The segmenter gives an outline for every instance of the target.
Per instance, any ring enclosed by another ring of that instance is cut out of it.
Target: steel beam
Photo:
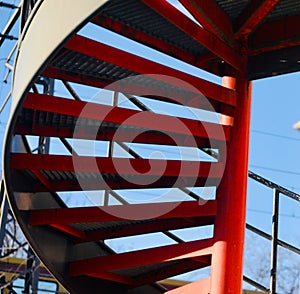
[[[155,248],[146,249],[128,252],[107,256],[105,256],[70,262],[70,275],[73,276],[86,275],[96,277],[99,270],[101,272],[105,271],[135,267],[139,266],[143,266],[171,261],[189,259],[189,258],[196,259],[201,256],[211,255],[211,247],[213,244],[213,239],[206,239],[200,240],[178,244],[163,246]]]
[[[229,17],[225,12],[219,5],[215,0],[205,1],[207,0],[179,0],[181,3],[191,14],[199,23],[201,25],[208,31],[216,35],[219,39],[228,44],[232,45],[233,37],[233,32],[232,23]]]
[[[210,175],[219,178],[222,174],[223,163],[199,162],[190,161],[170,160],[146,159],[118,158],[105,157],[75,156],[37,154],[13,153],[11,159],[11,166],[13,169],[26,170],[41,170],[74,171],[74,166],[73,161],[78,161],[78,166],[76,165],[78,172],[89,172],[115,174],[134,175],[147,173],[154,176],[161,175],[161,162],[164,162],[166,166],[164,172],[164,176],[176,177],[180,175],[180,169],[185,170],[184,175],[187,177],[193,177],[197,176],[201,177]],[[151,166],[151,172],[149,170]]]
[[[174,230],[199,226],[203,226],[212,225],[214,221],[213,215],[208,217],[192,217],[181,219],[182,218],[162,219],[156,219],[142,223],[133,223],[129,226],[127,222],[123,223],[120,221],[117,229],[109,230],[104,230],[100,229],[91,231],[82,231],[73,227],[69,225],[59,224],[51,224],[51,226],[75,238],[77,243],[88,242],[131,236],[150,233],[161,232],[167,232],[167,230]]]
[[[145,131],[141,129],[117,128],[105,128],[99,127],[99,129],[95,130],[96,134],[93,134],[88,126],[81,126],[76,128],[76,138],[85,139],[107,141],[114,141],[123,146],[120,147],[128,149],[123,142],[137,143],[141,143],[155,145],[184,146],[191,147],[195,147],[195,145],[199,148],[221,148],[222,143],[207,139],[179,134],[168,134],[160,132],[150,131]],[[40,136],[44,135],[48,137],[69,138],[74,138],[74,129],[71,127],[62,127],[58,128],[55,126],[31,126],[20,124],[18,124],[15,129],[15,134]],[[76,154],[73,149],[73,155],[77,155]],[[130,153],[132,153],[131,149]]]
[[[234,123],[231,134],[231,140],[227,149],[227,157],[225,171],[220,185],[217,190],[218,208],[215,220],[215,226],[214,233],[215,243],[213,247],[212,266],[211,279],[212,277],[211,290],[211,294],[222,293],[242,293],[242,277],[243,267],[244,243],[246,208],[246,203],[248,172],[249,133],[250,125],[251,84],[243,79],[236,80],[229,77],[223,79],[224,85],[237,90],[238,100],[239,101]]]
[[[134,224],[130,226],[126,225],[121,230],[113,231],[99,231],[101,230],[90,232],[86,232],[86,241],[92,241],[109,239],[123,237],[137,235],[149,233],[161,232],[165,232],[168,230],[174,230],[193,227],[200,226],[212,225],[214,221],[213,215],[208,217],[189,217],[183,218],[161,219],[160,221],[156,220],[152,222],[141,224]]]
[[[210,54],[208,59],[207,57],[204,61],[204,57],[208,55],[204,53],[204,56],[197,56],[186,50],[177,47],[161,39],[142,31],[137,28],[132,27],[128,24],[123,23],[115,19],[110,18],[99,14],[92,20],[92,24],[93,23],[117,33],[136,41],[168,55],[188,63],[202,69],[210,72],[217,75],[221,75],[225,73],[220,68],[218,58],[215,54]],[[233,73],[233,70],[225,67],[224,70],[229,73],[229,71]],[[190,1],[185,1],[188,3]],[[211,2],[206,3],[210,4]]]
[[[26,184],[17,182],[17,181],[13,183],[14,190],[17,192],[27,192],[31,193],[36,192],[49,192],[56,193],[54,192],[72,191],[111,190],[134,189],[145,189],[144,181],[152,182],[146,186],[148,189],[161,188],[182,188],[188,186],[200,187],[209,186],[214,186],[218,184],[219,178],[203,176],[193,177],[188,177],[184,175],[181,177],[171,177],[161,176],[157,179],[152,177],[143,176],[137,175],[139,176],[134,175],[136,181],[140,181],[143,183],[135,183],[127,180],[120,175],[116,175],[110,179],[103,179],[99,178],[93,179],[83,180],[79,183],[76,178],[66,181],[58,181],[52,182],[50,189],[41,184],[39,181]],[[92,177],[95,177],[93,173]],[[29,175],[30,171],[28,171]]]
[[[129,38],[166,54],[193,65],[198,66],[198,57],[191,53],[175,46],[171,44],[139,30],[136,28],[134,28],[127,24],[125,24],[114,19],[109,18],[99,14],[91,22],[93,23],[110,30],[123,35]]]
[[[276,6],[281,0],[263,0],[265,1],[257,0],[252,0],[239,17],[236,22],[235,39],[247,38],[252,33],[265,18]]]
[[[165,213],[157,216],[156,219],[183,218],[205,216],[214,216],[216,213],[216,200],[211,200],[201,205],[196,201],[162,203],[142,204],[119,205],[95,207],[67,208],[51,209],[33,210],[30,214],[30,224],[33,225],[62,224],[80,223],[101,222],[105,222],[120,221],[124,220],[124,216],[128,216],[132,219],[143,219],[144,212],[148,210],[154,213],[162,211]]]
[[[201,93],[206,96],[207,100],[198,94],[191,98],[184,97],[175,93],[170,92],[171,98],[165,97],[166,93],[158,88],[153,88],[145,86],[133,85],[134,84],[129,85],[116,83],[112,80],[106,80],[83,74],[75,74],[66,70],[56,68],[49,66],[43,71],[43,75],[52,78],[90,86],[100,88],[106,88],[124,93],[138,95],[151,99],[197,108],[210,111],[214,110],[217,112],[231,116],[233,115],[236,102],[235,91],[228,92],[228,89],[219,86],[213,91],[209,90],[212,95],[214,91],[214,99],[207,96],[209,87],[214,87],[214,83],[207,84],[207,88]],[[156,95],[149,95],[155,91]]]
[[[194,76],[177,70],[157,63],[121,50],[98,42],[94,40],[77,35],[75,35],[70,41],[66,43],[65,48],[115,65],[129,70],[135,73],[148,75],[150,73],[155,73],[161,76],[151,77],[154,79],[159,79],[167,84],[183,89],[198,95],[201,93],[205,96],[214,100],[222,102],[234,106],[236,103],[235,96],[235,92],[229,89]],[[177,79],[179,79],[194,87],[196,90],[184,83],[179,83]],[[119,92],[124,92],[125,86],[124,89],[120,89]],[[169,78],[172,77],[176,79],[174,80]],[[217,48],[216,44],[213,45]]]
[[[213,34],[203,28],[195,23],[172,5],[166,1],[156,0],[143,0],[143,2],[176,26],[199,43],[201,45],[205,47],[212,52],[239,71],[245,66],[243,57],[237,53],[234,49],[226,44]]]
[[[175,160],[134,159],[126,158],[91,157],[85,156],[79,157],[74,156],[50,155],[16,154],[12,154],[11,164],[12,170],[34,170],[45,171],[88,173],[99,176],[93,176],[89,179],[82,179],[82,182],[78,183],[75,175],[73,180],[51,181],[49,188],[51,192],[60,191],[75,191],[84,189],[93,190],[114,189],[145,188],[145,180],[147,183],[147,187],[152,188],[159,187],[163,188],[170,187],[185,187],[193,185],[197,186],[210,185],[214,185],[221,177],[223,173],[223,163],[196,162]],[[17,191],[28,191],[34,189],[38,191],[49,191],[43,184],[36,183],[29,186],[21,186],[17,181],[14,185]],[[133,182],[126,177],[136,177]],[[102,178],[99,174],[105,174]],[[110,178],[109,175],[115,175]]]
[[[142,131],[153,130],[168,134],[169,134],[172,139],[172,134],[178,134],[192,137],[209,138],[210,140],[225,141],[229,141],[230,131],[230,127],[228,126],[195,120],[164,115],[150,112],[146,112],[124,108],[88,102],[78,101],[51,96],[31,93],[29,93],[26,100],[23,105],[24,108],[49,112],[65,115],[75,116],[75,118],[95,120],[99,122],[99,126],[96,126],[95,138],[97,133],[97,129],[100,127],[102,122],[115,123],[121,128],[125,126],[136,127]],[[136,133],[133,132],[133,136],[131,138],[132,141]],[[73,136],[76,138],[76,128]],[[130,132],[128,132],[128,136],[130,136]],[[117,139],[117,133],[116,137],[115,142]]]

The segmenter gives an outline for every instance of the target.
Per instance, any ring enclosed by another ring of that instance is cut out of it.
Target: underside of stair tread
[[[141,1],[134,0],[130,0],[125,3],[121,0],[114,0],[109,2],[104,6],[99,15],[119,21],[131,27],[165,41],[179,48],[186,50],[195,55],[200,55],[209,51],[182,31],[172,24]]]

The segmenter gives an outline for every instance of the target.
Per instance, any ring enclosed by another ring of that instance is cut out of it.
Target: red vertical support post
[[[214,233],[215,243],[213,249],[211,277],[211,294],[219,294],[228,293],[237,294],[242,293],[243,258],[244,248],[245,221],[246,213],[246,199],[248,172],[248,160],[250,117],[251,95],[251,83],[242,78],[223,77],[223,86],[236,90],[238,103],[234,118],[230,141],[227,147],[227,155],[225,172],[217,192],[218,208],[215,224],[215,229]],[[221,123],[225,119],[221,117]]]

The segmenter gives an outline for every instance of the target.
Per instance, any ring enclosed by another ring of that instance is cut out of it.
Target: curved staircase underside
[[[149,0],[74,1],[66,0],[59,4],[45,0],[37,3],[26,24],[21,37],[15,66],[12,109],[5,147],[4,167],[6,188],[13,211],[32,248],[58,280],[72,293],[86,293],[98,289],[105,293],[223,293],[238,293],[241,286],[247,174],[251,85],[250,79],[296,70],[279,61],[271,68],[263,68],[260,60],[270,61],[275,51],[280,55],[296,48],[297,44],[284,48],[282,40],[265,40],[260,37],[276,20],[276,9],[283,9],[277,0],[258,8],[256,1],[230,1],[236,4],[231,6],[225,1],[211,1],[206,6],[200,1],[180,1],[190,14],[184,13],[167,1]],[[169,291],[160,284],[161,280],[205,268],[207,275],[204,279]],[[56,86],[50,91],[42,91],[37,84],[52,81]],[[257,28],[256,21],[269,15],[269,20]],[[48,148],[48,140],[60,143],[60,148]],[[114,43],[119,41],[118,46],[104,41],[107,34]],[[104,103],[107,92],[112,96],[110,103]],[[126,248],[131,239],[135,242],[134,248]],[[165,149],[164,158],[155,153]],[[169,59],[168,65],[162,64],[161,58]],[[252,13],[245,23],[247,9]],[[205,74],[200,78],[200,70],[216,76]]]

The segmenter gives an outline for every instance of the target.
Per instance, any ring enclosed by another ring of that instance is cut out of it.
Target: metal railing
[[[271,251],[270,274],[270,288],[267,288],[261,284],[253,280],[248,277],[244,276],[244,281],[262,291],[272,294],[276,294],[277,288],[277,272],[278,250],[278,245],[296,254],[300,255],[300,249],[290,244],[279,239],[278,234],[279,217],[279,213],[280,195],[284,196],[297,201],[300,202],[300,195],[285,188],[263,177],[258,175],[249,170],[248,177],[256,181],[273,190],[273,200],[272,223],[272,231],[271,235],[264,232],[260,230],[249,224],[246,224],[246,228],[252,232],[266,239],[271,241]]]

